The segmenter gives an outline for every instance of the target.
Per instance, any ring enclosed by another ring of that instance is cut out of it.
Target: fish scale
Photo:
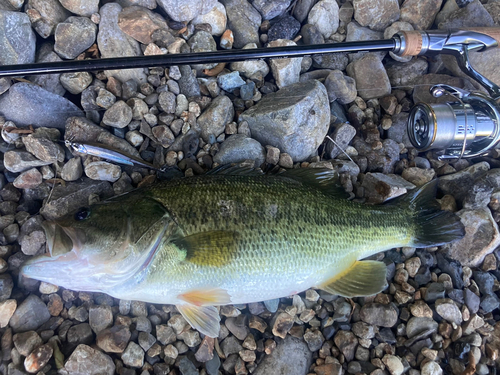
[[[153,295],[164,290],[174,299],[177,292],[210,286],[223,288],[228,291],[233,303],[246,303],[279,297],[286,293],[298,292],[310,287],[318,285],[336,272],[343,260],[351,261],[363,258],[388,248],[407,245],[411,237],[411,226],[408,226],[409,212],[389,207],[377,207],[355,204],[307,187],[292,180],[250,176],[226,176],[222,175],[208,179],[192,178],[156,185],[146,193],[162,203],[186,235],[217,230],[233,231],[237,233],[237,251],[232,261],[222,267],[201,266],[190,263],[172,263],[167,261],[168,245],[158,251],[164,255],[155,260],[146,281],[155,287]],[[176,285],[174,293],[170,288],[160,288],[168,273],[169,283]],[[276,207],[273,217],[268,214],[270,206]],[[191,275],[204,275],[195,279]]]

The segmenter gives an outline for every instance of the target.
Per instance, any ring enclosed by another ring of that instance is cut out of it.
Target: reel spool
[[[457,100],[443,104],[437,104],[419,103],[412,108],[407,124],[409,138],[412,144],[420,151],[435,149],[443,150],[440,159],[456,159],[464,157],[474,157],[482,155],[495,146],[500,140],[500,114],[497,104],[492,98],[480,93],[472,93],[446,85],[435,85],[430,89],[433,96],[451,95]]]

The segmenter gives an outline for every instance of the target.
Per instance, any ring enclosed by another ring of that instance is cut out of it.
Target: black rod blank
[[[328,44],[308,45],[247,49],[222,50],[210,52],[143,56],[79,60],[11,65],[0,65],[0,78],[30,75],[77,72],[124,69],[193,64],[222,63],[227,63],[254,59],[296,57],[311,55],[346,52],[383,51],[392,51],[395,47],[395,39],[359,41]]]

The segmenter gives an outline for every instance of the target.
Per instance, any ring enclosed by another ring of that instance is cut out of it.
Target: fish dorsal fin
[[[222,165],[206,172],[205,175],[222,175],[245,176],[261,176],[265,173],[259,168],[254,168],[248,167],[234,166],[230,164],[225,164],[227,165]]]
[[[192,327],[202,333],[210,337],[214,338],[218,337],[220,328],[220,316],[217,310],[214,306],[197,306],[189,304],[179,304],[175,306],[181,314]]]
[[[218,267],[226,264],[230,262],[237,250],[235,232],[227,231],[212,231],[197,233],[172,240],[173,244],[186,254],[184,261],[190,262],[202,266],[211,266]]]
[[[319,190],[328,195],[332,195],[341,198],[345,198],[349,197],[340,183],[339,174],[334,170],[323,168],[300,168],[296,169],[291,169],[279,174],[278,176],[292,179],[306,185]]]
[[[328,280],[323,284],[318,287],[328,292],[334,294],[349,298],[360,296],[368,296],[378,294],[387,286],[386,277],[386,266],[383,262],[367,260],[363,261],[356,261],[345,271]]]

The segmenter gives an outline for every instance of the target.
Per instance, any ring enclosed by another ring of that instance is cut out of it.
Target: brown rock
[[[438,12],[441,8],[442,0],[406,0],[401,7],[400,20],[410,23],[417,30],[426,30],[431,27]]]
[[[405,268],[408,272],[409,277],[414,278],[417,273],[421,265],[421,261],[419,257],[412,257],[414,258],[407,259],[405,262]]]
[[[411,167],[404,170],[401,176],[408,181],[419,187],[432,180],[436,174],[435,169],[424,169],[416,167]]]
[[[398,104],[397,98],[393,95],[389,95],[379,99],[380,106],[383,108],[386,113],[392,116],[394,114],[396,107]]]
[[[66,362],[64,368],[71,374],[103,375],[113,375],[115,372],[115,366],[113,360],[107,355],[84,344],[80,344],[73,352]]]
[[[415,303],[409,306],[411,314],[416,317],[421,317],[432,318],[433,314],[432,310],[425,302],[421,300],[416,300]]]
[[[48,362],[52,356],[53,352],[53,348],[50,344],[46,344],[40,346],[33,351],[30,355],[25,358],[24,365],[26,370],[30,373],[35,373],[41,370]]]
[[[497,262],[496,258],[494,254],[488,254],[484,259],[482,267],[483,271],[488,272],[488,271],[492,271],[497,269]]]
[[[293,325],[293,321],[294,321],[292,316],[285,312],[282,312],[277,316],[272,330],[273,334],[284,339],[289,331]]]
[[[249,327],[255,329],[257,329],[259,332],[264,333],[268,325],[267,324],[263,319],[257,316],[253,315],[252,315],[249,320]]]
[[[491,212],[487,207],[474,210],[463,209],[457,213],[466,229],[464,238],[451,244],[445,245],[443,249],[448,257],[454,260],[458,260],[463,266],[475,267],[479,267],[485,256],[493,252],[500,243],[500,235],[497,224],[492,217]]]
[[[241,359],[245,362],[253,362],[256,360],[256,356],[255,351],[251,350],[241,350],[239,353]]]
[[[14,345],[19,353],[24,356],[28,356],[35,348],[43,344],[43,342],[39,335],[34,331],[29,331],[21,333],[15,334],[12,338]]]
[[[209,361],[213,358],[214,342],[214,338],[208,337],[206,335],[195,354],[195,357],[197,361],[201,362],[205,362]]]
[[[120,325],[102,330],[97,336],[96,340],[97,346],[106,352],[113,353],[122,353],[126,348],[131,336],[131,333],[128,327]]]
[[[32,154],[40,160],[48,162],[64,161],[64,152],[61,146],[58,145],[48,139],[35,137],[33,135],[29,135],[23,138],[23,142],[26,148],[26,150]]]
[[[118,25],[123,32],[138,41],[146,45],[153,42],[151,36],[153,32],[159,29],[168,29],[168,26],[163,17],[156,13],[155,13],[148,9],[140,6],[131,6],[123,9],[118,16]]]
[[[335,344],[340,350],[344,356],[347,362],[353,361],[356,348],[358,344],[358,341],[356,337],[352,332],[346,331],[340,331],[335,335],[334,340]]]
[[[249,334],[246,338],[242,344],[243,348],[245,348],[251,350],[255,350],[257,349],[257,345],[254,336],[251,334]]]
[[[40,172],[35,168],[33,168],[27,171],[26,171],[21,174],[13,181],[13,185],[17,188],[22,189],[30,189],[36,187],[42,183],[42,176]]]
[[[240,340],[244,340],[247,336],[249,332],[247,325],[248,320],[246,315],[241,314],[236,317],[230,317],[225,320],[225,324],[228,330]]]
[[[369,0],[353,0],[354,16],[355,20],[362,26],[367,26],[374,30],[382,31],[392,23],[398,20],[400,13],[398,0],[381,0],[377,1]]]
[[[168,148],[174,141],[175,137],[171,130],[165,125],[159,125],[152,128],[152,133],[161,144],[164,148]]]
[[[7,170],[14,173],[22,172],[31,168],[51,164],[52,162],[43,161],[36,158],[28,152],[24,151],[12,150],[14,151],[7,151],[4,155],[4,165]]]
[[[51,316],[59,316],[64,307],[63,302],[60,296],[59,295],[54,293],[49,296],[49,301],[47,304],[48,309]]]
[[[314,367],[314,372],[318,375],[335,375],[342,374],[342,366],[337,362],[333,363],[330,363]]]
[[[347,66],[346,70],[349,76],[355,79],[358,95],[365,100],[382,97],[391,93],[391,84],[386,71],[381,61],[377,56],[371,54],[367,54],[361,58],[351,63]]]

